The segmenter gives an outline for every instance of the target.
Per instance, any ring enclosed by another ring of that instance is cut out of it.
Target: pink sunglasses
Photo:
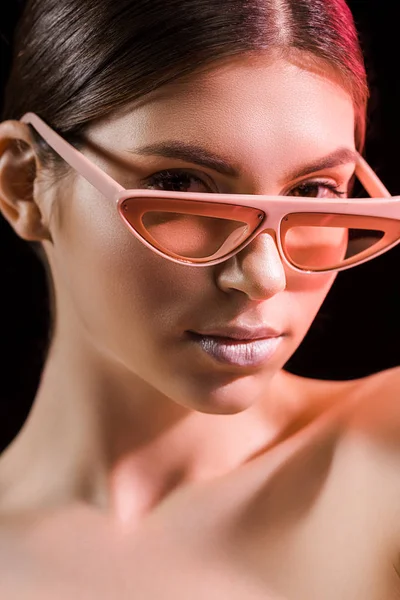
[[[116,202],[118,213],[132,234],[147,247],[159,255],[176,263],[194,266],[208,266],[220,263],[240,252],[261,232],[268,232],[276,239],[277,247],[283,262],[297,272],[317,273],[344,270],[368,261],[395,246],[400,240],[400,196],[392,197],[381,181],[362,157],[358,153],[355,174],[371,198],[325,199],[290,196],[200,193],[137,189],[127,190],[108,175],[54,131],[34,113],[26,113],[20,121],[31,125],[56,153],[107,198]]]

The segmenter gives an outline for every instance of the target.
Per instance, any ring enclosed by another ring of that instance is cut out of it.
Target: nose
[[[284,290],[286,286],[286,274],[277,246],[275,232],[271,230],[264,230],[249,244],[238,253],[226,261],[218,265],[219,269],[217,277],[218,286],[224,291],[228,292],[234,290],[244,292],[251,300],[261,300],[269,298]]]

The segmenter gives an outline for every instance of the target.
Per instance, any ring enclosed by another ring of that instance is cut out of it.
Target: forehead
[[[116,115],[105,124],[100,124],[91,131],[95,140],[121,150],[166,140],[177,140],[200,144],[215,152],[219,152],[234,164],[240,164],[242,171],[265,168],[266,158],[270,169],[285,167],[292,161],[313,159],[344,145],[354,149],[354,108],[351,96],[332,75],[313,72],[282,59],[273,61],[268,57],[259,56],[236,59],[180,82],[163,87],[139,105]]]

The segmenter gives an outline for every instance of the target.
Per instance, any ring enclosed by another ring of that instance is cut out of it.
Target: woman
[[[352,17],[343,0],[168,1],[29,0],[20,19],[0,130],[0,211],[19,236],[38,247],[48,268],[54,297],[52,338],[34,405],[24,427],[0,458],[0,587],[2,599],[126,598],[337,599],[383,600],[399,593],[400,522],[398,368],[348,383],[317,381],[291,375],[282,368],[303,339],[340,269],[353,267],[393,246],[400,238],[398,204],[361,159],[365,133],[366,77]],[[362,179],[369,194],[382,199],[347,208],[355,175]]]

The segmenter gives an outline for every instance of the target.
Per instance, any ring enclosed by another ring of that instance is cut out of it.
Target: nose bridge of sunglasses
[[[256,238],[257,237],[261,234],[269,235],[277,246],[277,233],[275,229],[270,227],[270,225],[267,227],[262,227],[258,233],[256,234]]]
[[[246,246],[251,245],[253,241],[259,239],[260,235],[266,235],[271,239],[275,246],[278,251],[279,254],[281,254],[276,230],[268,226],[263,226],[265,227],[262,227],[253,234],[248,241],[246,245]]]

